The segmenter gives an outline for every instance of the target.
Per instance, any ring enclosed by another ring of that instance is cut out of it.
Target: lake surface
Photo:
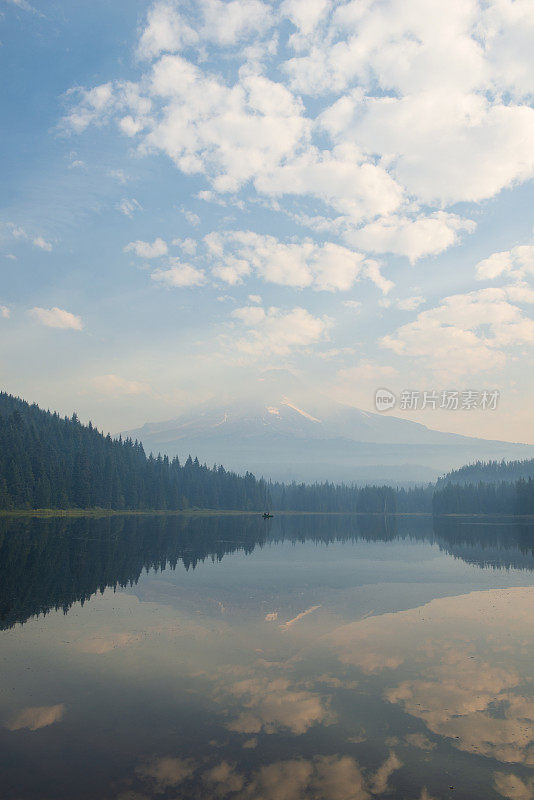
[[[534,525],[510,520],[395,518],[317,515],[261,517],[115,517],[100,519],[0,520],[0,797],[4,800],[167,800],[211,798],[234,800],[444,800],[530,799],[534,797]]]

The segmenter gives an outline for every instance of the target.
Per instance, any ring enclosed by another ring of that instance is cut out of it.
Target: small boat
[[[268,519],[273,517],[273,514],[266,512],[264,512],[263,515],[263,519]]]

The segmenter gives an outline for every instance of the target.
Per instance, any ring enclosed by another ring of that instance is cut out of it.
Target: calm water
[[[100,520],[0,521],[0,797],[4,800],[175,800],[187,798],[227,798],[233,800],[371,800],[375,798],[485,800],[534,798],[534,527],[524,524],[413,518],[390,519],[326,516],[301,517],[115,518]]]

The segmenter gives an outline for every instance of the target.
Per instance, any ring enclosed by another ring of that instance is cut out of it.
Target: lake
[[[444,800],[533,799],[534,795],[534,524],[511,520],[340,515],[230,516],[137,516],[67,519],[0,519],[0,748],[2,800],[166,800],[214,798],[233,800]]]

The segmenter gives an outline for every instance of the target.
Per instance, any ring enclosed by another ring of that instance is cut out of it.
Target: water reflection
[[[523,522],[461,518],[395,517],[345,515],[281,516],[267,522],[255,516],[216,517],[175,516],[165,517],[117,517],[68,519],[0,518],[0,629],[52,610],[67,611],[74,602],[87,600],[94,594],[107,588],[127,587],[137,583],[143,571],[183,568],[189,570],[208,559],[219,561],[226,555],[240,551],[247,554],[266,545],[284,542],[327,544],[338,542],[387,542],[409,540],[436,544],[443,551],[470,564],[494,568],[534,569],[534,525]]]
[[[3,677],[0,690],[0,750],[5,776],[0,795],[7,800],[166,800],[216,798],[231,800],[442,800],[453,797],[462,800],[533,799],[534,729],[533,529],[523,524],[418,518],[290,516],[265,521],[243,516],[2,521],[0,534],[2,634],[0,640]]]

